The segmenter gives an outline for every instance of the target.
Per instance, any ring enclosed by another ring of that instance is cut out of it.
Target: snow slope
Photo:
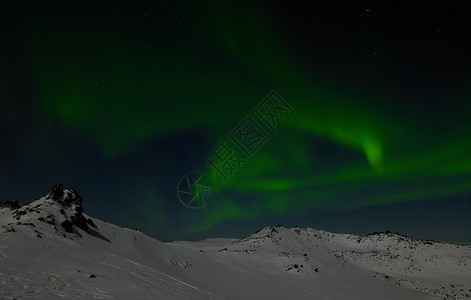
[[[182,242],[163,243],[135,230],[119,227],[87,216],[82,210],[82,200],[76,191],[57,185],[46,196],[21,207],[10,204],[0,206],[0,299],[218,299],[465,299],[471,296],[471,246],[417,240],[394,233],[378,233],[365,236],[337,234],[306,228],[286,228],[279,226],[268,226],[244,239],[213,239],[196,242]]]

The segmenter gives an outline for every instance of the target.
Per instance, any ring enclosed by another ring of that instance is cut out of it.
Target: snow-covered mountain
[[[180,242],[164,243],[149,237],[137,230],[119,227],[87,216],[82,210],[82,198],[75,190],[56,185],[44,197],[20,207],[17,203],[0,204],[0,299],[7,299],[195,299],[465,299],[471,297],[471,244],[450,244],[419,240],[389,232],[366,235],[336,234],[309,228],[285,228],[281,226],[269,226],[243,239],[212,239],[196,242]]]

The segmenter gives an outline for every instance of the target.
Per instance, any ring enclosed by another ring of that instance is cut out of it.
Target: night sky
[[[242,237],[268,224],[298,225],[342,233],[365,233],[389,230],[424,239],[454,242],[471,242],[471,98],[469,9],[459,2],[417,3],[410,1],[325,1],[302,5],[293,1],[193,1],[165,1],[146,3],[119,2],[78,4],[67,2],[32,4],[17,1],[0,6],[0,200],[28,202],[44,195],[57,182],[76,189],[84,199],[84,209],[89,215],[118,225],[136,227],[161,241],[215,237]],[[186,208],[179,199],[176,187],[187,172],[202,172],[212,188],[211,203],[196,209]],[[232,162],[241,159],[226,179],[216,170],[214,150],[228,148]],[[259,135],[246,139],[252,150],[248,155],[231,139],[256,128]],[[256,110],[265,103],[274,114],[272,127]]]

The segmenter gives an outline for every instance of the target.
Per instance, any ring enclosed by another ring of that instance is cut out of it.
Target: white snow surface
[[[417,240],[394,233],[378,233],[365,236],[349,234],[336,234],[309,228],[286,228],[279,226],[268,226],[244,239],[210,239],[198,242],[179,242],[163,243],[135,230],[124,228],[89,217],[97,228],[87,232],[75,226],[73,230],[65,230],[60,224],[72,214],[75,207],[69,207],[44,197],[19,208],[0,207],[0,299],[418,299],[466,299],[471,297],[471,244],[451,244]]]

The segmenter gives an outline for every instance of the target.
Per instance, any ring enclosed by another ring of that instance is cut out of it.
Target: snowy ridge
[[[21,207],[15,203],[0,204],[0,299],[39,298],[44,299],[283,299],[468,299],[471,294],[471,244],[451,244],[419,240],[389,232],[366,235],[336,234],[309,228],[285,228],[281,226],[268,226],[243,239],[210,239],[198,242],[184,242],[162,243],[137,230],[119,227],[87,216],[82,210],[82,199],[76,191],[57,184],[45,196]]]

